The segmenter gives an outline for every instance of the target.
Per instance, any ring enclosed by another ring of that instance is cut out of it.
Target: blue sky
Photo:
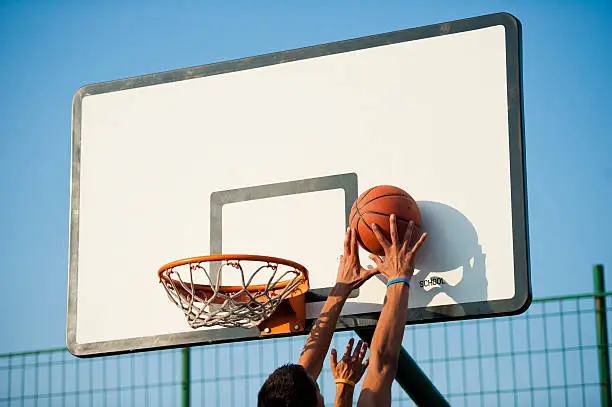
[[[512,13],[522,22],[525,125],[533,291],[536,297],[589,292],[592,288],[592,264],[602,263],[608,267],[606,276],[612,279],[612,247],[610,233],[612,226],[612,123],[608,115],[612,108],[612,26],[612,2],[527,1],[473,1],[299,2],[157,2],[2,1],[0,7],[0,187],[2,194],[0,217],[0,254],[4,287],[0,301],[1,317],[0,353],[64,346],[65,330],[70,174],[70,123],[72,95],[81,85],[221,61],[503,11]]]

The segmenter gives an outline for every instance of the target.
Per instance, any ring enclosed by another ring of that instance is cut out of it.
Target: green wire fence
[[[520,316],[412,326],[406,328],[403,345],[452,406],[610,406],[609,331],[606,321],[612,310],[606,298],[612,294],[603,290],[603,269],[598,265],[595,269],[595,292],[582,295],[536,299],[526,314]],[[257,392],[269,373],[282,364],[296,361],[305,339],[301,336],[271,340],[216,345],[87,359],[78,359],[69,354],[64,348],[0,355],[0,406],[255,406]],[[333,400],[334,385],[327,361],[318,383],[328,404]],[[414,405],[400,387],[395,385],[393,391],[393,406],[409,406]],[[334,335],[333,346],[342,349],[354,332],[341,332]]]

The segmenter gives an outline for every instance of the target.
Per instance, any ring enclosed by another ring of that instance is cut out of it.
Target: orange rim
[[[169,270],[171,270],[175,267],[205,262],[242,260],[249,261],[255,261],[280,264],[291,267],[298,271],[302,274],[302,282],[298,285],[308,284],[308,270],[300,264],[286,259],[270,256],[237,254],[216,254],[218,255],[199,256],[177,260],[166,264],[158,270],[158,276],[160,280],[168,281],[173,279],[164,273]],[[268,284],[259,284],[257,285],[250,285],[246,287],[238,286],[219,286],[218,291],[226,293],[229,292],[234,292],[245,289],[250,292],[256,292],[261,291],[267,288]],[[201,291],[214,293],[214,289],[210,285],[200,284],[193,284],[193,288],[197,291]],[[272,289],[276,290],[285,288],[293,280],[285,280],[276,283]]]

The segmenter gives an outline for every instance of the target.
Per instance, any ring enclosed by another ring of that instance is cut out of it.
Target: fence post
[[[401,347],[398,362],[398,367],[395,380],[409,396],[417,406],[440,407],[448,407],[450,406],[443,396],[420,368],[417,363],[407,352],[403,347]],[[372,340],[374,330],[370,328],[368,329],[361,328],[355,330],[359,337],[370,345]]]
[[[603,265],[597,265],[593,267],[595,297],[595,311],[596,321],[597,343],[598,355],[599,375],[601,402],[601,407],[611,407],[612,403],[610,373],[610,364],[608,347],[607,316],[605,288]]]
[[[181,349],[181,382],[180,380],[181,388],[181,407],[190,407],[190,348],[186,347]]]

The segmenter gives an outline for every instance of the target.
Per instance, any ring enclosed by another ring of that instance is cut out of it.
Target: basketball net
[[[255,327],[270,318],[282,301],[295,294],[305,283],[307,291],[307,273],[297,267],[267,260],[272,259],[258,256],[234,255],[224,255],[220,256],[206,256],[174,262],[163,266],[158,273],[161,282],[169,298],[184,314],[190,327],[195,328],[217,326],[250,328]],[[225,286],[221,284],[224,273],[239,272],[241,285]],[[246,271],[242,263],[251,267],[253,271]],[[262,284],[251,284],[255,281],[266,281]],[[196,281],[203,281],[203,277],[206,283],[196,283]]]

